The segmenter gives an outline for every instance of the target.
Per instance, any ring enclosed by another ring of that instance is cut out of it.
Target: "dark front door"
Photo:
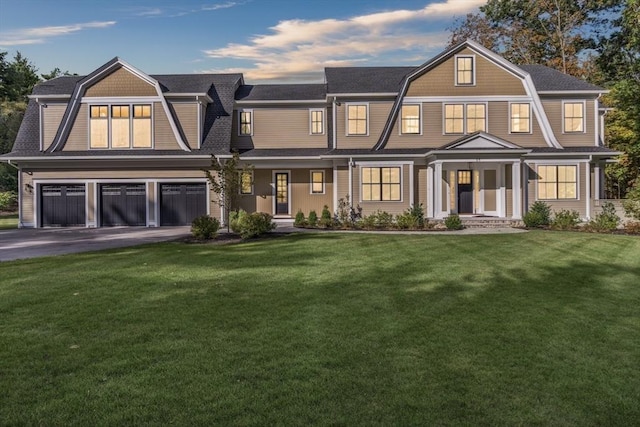
[[[86,212],[85,208],[86,204],[85,185],[81,184],[65,185],[47,184],[41,186],[41,212],[42,218],[41,223],[42,227],[51,226],[65,227],[70,226],[86,226]]]
[[[160,225],[167,226],[190,225],[194,219],[207,213],[207,207],[206,184],[194,183],[177,183],[175,184],[162,184],[160,187]]]
[[[285,172],[280,172],[275,174],[276,188],[276,215],[285,215],[289,214],[288,184],[289,178],[289,174]]]
[[[145,188],[145,184],[105,184],[100,187],[101,219],[101,226],[146,226],[146,205],[147,201]]]
[[[469,170],[459,170],[457,173],[458,197],[458,214],[468,214],[473,213],[473,199],[472,176],[472,172]]]

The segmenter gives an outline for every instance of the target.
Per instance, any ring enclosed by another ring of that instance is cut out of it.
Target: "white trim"
[[[549,147],[562,148],[556,138],[543,106],[533,83],[531,76],[527,73],[524,78],[523,85],[525,92],[533,99],[532,110],[538,122],[545,141]]]
[[[346,102],[345,105],[345,136],[350,137],[369,137],[370,115],[370,102]],[[349,134],[349,106],[366,106],[366,134]]]
[[[427,211],[426,213],[428,218],[434,218],[434,207],[435,202],[434,189],[434,168],[432,164],[428,164],[427,167],[426,185],[427,185],[426,193]]]
[[[355,164],[358,168],[359,200],[360,203],[382,203],[386,204],[397,203],[404,203],[404,167],[413,164],[413,162],[355,162]],[[399,176],[400,180],[400,200],[363,200],[362,196],[363,192],[362,190],[363,186],[362,171],[364,167],[371,168],[399,168],[400,172]]]
[[[533,134],[533,113],[531,105],[531,102],[517,102],[509,101],[508,106],[508,127],[509,129],[507,133],[515,135],[529,135]],[[512,113],[511,109],[512,105],[529,105],[529,132],[514,132],[512,129]]]
[[[210,159],[212,155],[197,155],[180,155],[176,156],[170,155],[108,155],[95,155],[89,156],[85,155],[81,156],[44,156],[22,157],[8,157],[2,160],[6,159],[16,161],[41,161],[48,162],[62,160],[127,160],[150,159],[159,159],[168,160],[186,159],[190,160],[199,159]],[[106,149],[92,149],[92,151],[99,151],[104,152],[109,150]],[[219,158],[231,158],[231,156],[215,156]]]
[[[601,196],[601,170],[600,165],[601,164],[597,163],[594,166],[594,199],[596,200],[600,200]]]
[[[414,103],[440,103],[444,102],[451,103],[456,103],[467,102],[474,103],[490,101],[515,102],[517,103],[532,102],[532,98],[527,95],[494,95],[478,96],[464,95],[456,96],[452,95],[450,96],[406,96],[403,98],[402,105],[407,103],[411,104]]]
[[[39,143],[40,151],[44,151],[44,116],[43,112],[44,108],[44,104],[38,103],[39,113]]]
[[[147,104],[155,102],[161,102],[163,97],[157,96],[153,96],[143,97],[139,96],[129,97],[89,97],[83,96],[79,102],[82,104],[98,105],[111,104],[121,105],[130,104]]]
[[[586,204],[586,218],[588,221],[591,217],[591,170],[590,163],[585,163],[585,185],[586,185],[585,189],[586,195],[585,194]],[[578,172],[578,182],[579,180],[579,174]],[[577,170],[580,171],[580,166]]]
[[[155,150],[155,113],[154,102],[144,102],[130,103],[124,102],[98,103],[86,103],[87,107],[87,151],[123,150]],[[113,106],[129,106],[129,147],[112,147],[112,121],[113,123],[112,110]],[[108,111],[107,118],[107,139],[108,147],[104,148],[100,147],[95,148],[91,147],[91,106],[106,106]],[[134,119],[134,106],[150,106],[150,126],[151,130],[150,137],[151,146],[147,147],[134,147],[134,131],[133,127]]]
[[[522,194],[521,187],[522,189],[521,162],[519,161],[512,163],[512,173],[511,171],[512,179],[512,219],[522,219]]]
[[[292,203],[291,198],[291,170],[272,170],[272,182],[273,186],[272,195],[272,211],[274,217],[286,215],[291,216],[291,207]],[[279,173],[286,173],[288,177],[287,180],[287,199],[288,205],[287,210],[287,214],[276,214],[277,194],[277,189],[276,174]]]
[[[203,112],[203,107],[201,102],[197,102],[197,148],[199,149],[201,148],[202,138],[202,130],[204,121]]]
[[[476,79],[476,54],[454,54],[454,85],[457,87],[475,87],[477,82]],[[458,83],[458,58],[470,58],[472,65],[472,83]]]
[[[24,189],[22,183],[23,179],[22,178],[22,168],[20,165],[18,168],[18,228],[22,228],[23,226],[23,216],[22,212],[23,204],[22,202]]]
[[[338,171],[337,166],[334,162],[333,169],[333,181],[332,185],[333,193],[333,208],[337,207],[338,201]],[[351,194],[350,197],[351,203],[353,202],[352,200],[353,196]]]
[[[255,117],[253,109],[246,109],[242,108],[237,110],[237,136],[242,137],[252,137],[254,134]],[[244,113],[250,113],[250,134],[245,134],[241,133],[242,131],[242,127],[241,114]]]
[[[600,123],[599,116],[599,100],[600,96],[593,101],[594,103],[594,146],[599,146],[600,129],[599,128]]]
[[[586,117],[587,113],[586,104],[586,100],[562,100],[562,110],[561,114],[562,118],[562,133],[570,135],[585,134],[586,132]],[[582,131],[567,131],[565,128],[565,104],[582,104]]]
[[[414,189],[414,164],[412,161],[409,165],[409,202],[410,206],[414,205],[415,198]]]
[[[321,169],[312,169],[311,168],[309,178],[310,176],[310,183],[309,194],[312,195],[323,195],[325,194],[326,186],[325,174],[325,170]],[[322,173],[322,191],[320,192],[313,192],[313,174],[314,172],[318,172]]]
[[[488,133],[489,113],[488,102],[472,102],[464,103],[466,102],[456,103],[447,102],[442,104],[442,135],[469,135],[467,127],[467,122],[468,118],[467,111],[467,105],[485,105],[485,117],[484,119],[485,123],[484,130],[480,131],[483,132]],[[463,133],[446,133],[446,105],[463,105]],[[474,131],[474,133],[478,131]]]
[[[326,104],[327,101],[324,99],[320,100],[317,99],[313,100],[236,100],[235,103],[237,105],[254,105],[262,104],[266,105],[275,104]]]
[[[403,102],[400,108],[398,132],[398,135],[403,136],[419,136],[423,135],[423,103],[407,103]],[[406,106],[418,106],[418,125],[419,129],[418,133],[404,133],[402,130],[403,126],[402,113],[402,109]]]
[[[72,94],[45,94],[35,95],[31,94],[26,96],[29,99],[34,99],[37,103],[39,99],[67,99],[71,98]]]
[[[326,108],[309,108],[309,135],[312,136],[318,136],[325,135],[326,131]],[[318,112],[318,111],[322,112],[322,132],[318,133],[314,133],[312,132],[313,128],[313,112]]]
[[[499,217],[506,218],[506,185],[505,181],[506,173],[506,163],[501,163],[496,169],[496,173],[497,175],[496,180],[499,186],[496,192],[501,195],[496,201],[496,209],[498,213]]]
[[[398,95],[398,92],[368,92],[366,93],[327,93],[326,96],[327,98],[332,97],[350,97],[348,98],[359,97],[367,98],[374,97],[394,97]]]
[[[577,94],[584,95],[592,94],[594,95],[605,94],[610,93],[610,90],[601,89],[603,90],[565,90],[567,91],[561,90],[555,90],[537,91],[541,95],[573,95]]]

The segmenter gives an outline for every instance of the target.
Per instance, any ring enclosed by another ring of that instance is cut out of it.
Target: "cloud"
[[[0,32],[0,47],[35,44],[45,43],[50,38],[66,35],[89,29],[110,27],[116,24],[116,21],[95,21],[93,22],[67,25],[63,26],[51,26],[31,28],[26,28]]]
[[[413,54],[443,47],[448,34],[442,31],[430,32],[419,25],[426,21],[439,21],[470,12],[485,4],[487,0],[445,0],[426,5],[423,9],[413,10],[391,10],[356,16],[346,19],[325,19],[313,21],[298,19],[281,21],[269,29],[269,34],[253,36],[247,43],[231,43],[223,47],[203,51],[207,57],[217,59],[233,59],[253,62],[253,67],[243,69],[248,80],[287,80],[304,76],[320,78],[323,65],[346,66],[361,62],[375,62],[376,58],[388,52],[406,51]],[[217,69],[223,72],[237,72],[238,68]]]
[[[162,10],[158,8],[147,8],[140,11],[134,14],[137,16],[150,17],[155,16],[159,16],[163,14]]]

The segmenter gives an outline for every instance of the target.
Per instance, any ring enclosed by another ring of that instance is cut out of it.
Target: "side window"
[[[368,135],[368,104],[347,104],[347,135]]]
[[[475,78],[474,66],[475,58],[472,56],[456,56],[456,85],[475,85],[474,76]]]
[[[584,120],[585,116],[584,111],[584,102],[564,102],[563,105],[564,127],[564,132],[567,133],[580,132],[584,132]]]
[[[310,134],[315,135],[319,135],[324,134],[324,109],[310,109]]]

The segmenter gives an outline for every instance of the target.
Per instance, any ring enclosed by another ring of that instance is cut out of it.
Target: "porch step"
[[[501,228],[518,227],[523,225],[522,220],[516,220],[504,218],[484,218],[476,217],[468,218],[462,217],[461,220],[465,228]]]

